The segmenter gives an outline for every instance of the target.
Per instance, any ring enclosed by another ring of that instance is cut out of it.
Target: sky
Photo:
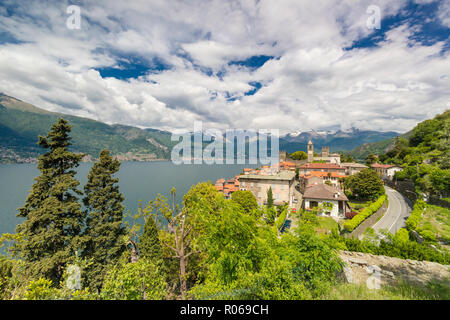
[[[329,1],[269,0],[218,1],[198,0],[62,1],[2,0],[0,4],[0,91],[47,110],[90,118],[111,124],[115,123],[173,131],[179,129],[192,130],[194,121],[203,121],[203,128],[230,129],[279,129],[281,133],[311,130],[347,130],[353,127],[363,130],[407,132],[419,122],[450,109],[450,1],[430,0],[372,0],[366,1],[344,0]],[[78,6],[80,13],[78,26],[75,13],[67,8],[72,5]],[[379,9],[379,21],[375,12],[373,6]]]

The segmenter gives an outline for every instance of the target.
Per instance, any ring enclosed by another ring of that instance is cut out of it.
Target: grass
[[[317,218],[318,218],[319,225],[316,229],[317,232],[320,233],[326,233],[327,231],[331,231],[330,232],[334,229],[337,231],[335,232],[339,232],[339,229],[338,224],[333,218],[329,217],[318,216]]]
[[[450,210],[442,207],[431,205],[427,205],[426,209],[423,213],[418,227],[419,230],[428,230],[435,234],[436,238],[443,241],[448,242],[450,241]]]
[[[324,294],[319,298],[323,300],[450,300],[450,288],[448,282],[431,281],[424,285],[407,283],[406,281],[400,281],[396,286],[383,286],[378,290],[369,290],[365,284],[354,284],[342,283],[332,287]]]
[[[353,211],[358,212],[362,210],[366,207],[370,205],[372,203],[369,201],[362,201],[352,200],[349,204]]]

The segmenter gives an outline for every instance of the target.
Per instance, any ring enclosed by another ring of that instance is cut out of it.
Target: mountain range
[[[390,131],[391,132],[385,132],[365,130],[360,130],[352,127],[350,130],[344,131],[340,130],[336,131],[317,131],[313,130],[301,132],[291,133],[280,138],[280,149],[291,153],[299,150],[306,151],[306,147],[309,140],[310,140],[314,143],[314,147],[317,152],[320,152],[322,146],[330,146],[330,151],[339,152],[347,152],[361,145],[393,138],[399,135],[398,133]]]
[[[130,126],[118,124],[110,125],[95,120],[59,113],[47,111],[13,97],[0,93],[0,162],[33,162],[44,151],[36,145],[38,135],[45,136],[52,124],[60,117],[70,121],[72,128],[72,151],[87,154],[85,160],[89,161],[98,157],[99,152],[103,149],[109,149],[112,154],[123,160],[149,161],[154,160],[166,160],[170,158],[171,149],[177,142],[171,141],[171,132],[154,129],[142,129]],[[392,138],[399,134],[392,132],[365,131],[353,128],[348,131],[310,131],[291,133],[280,137],[280,149],[290,153],[300,150],[306,151],[307,142],[311,139],[319,152],[322,146],[329,146],[331,151],[349,151],[361,145]]]
[[[71,150],[75,152],[87,153],[87,160],[98,157],[99,152],[104,148],[108,149],[121,160],[137,160],[146,161],[160,159],[168,159],[170,155],[170,150],[174,143],[170,141],[171,133],[153,129],[143,129],[122,125],[110,125],[97,121],[85,118],[47,111],[17,99],[0,93],[0,162],[32,162],[44,151],[37,145],[38,135],[45,136],[54,122],[60,117],[70,121],[72,128],[71,136],[72,140]]]

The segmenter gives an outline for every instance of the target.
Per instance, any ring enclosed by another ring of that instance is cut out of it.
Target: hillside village
[[[279,157],[280,162],[275,165],[256,168],[245,168],[241,174],[229,179],[222,178],[216,181],[215,188],[224,194],[225,198],[231,198],[232,194],[239,190],[250,190],[257,200],[258,205],[266,205],[268,200],[268,192],[270,188],[273,195],[274,205],[279,206],[286,204],[293,212],[297,212],[301,209],[312,210],[324,205],[328,205],[327,209],[322,214],[338,220],[346,218],[346,214],[350,213],[352,209],[349,204],[349,200],[344,192],[343,179],[356,174],[369,166],[355,162],[341,162],[340,154],[330,152],[328,147],[324,146],[320,153],[315,153],[313,141],[309,141],[307,147],[307,160],[292,160],[285,151],[281,151]],[[393,179],[395,172],[403,169],[399,166],[375,163],[370,165],[382,179]]]

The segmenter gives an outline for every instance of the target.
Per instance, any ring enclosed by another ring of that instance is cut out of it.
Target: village
[[[271,166],[262,166],[258,168],[245,168],[241,174],[229,179],[222,178],[216,181],[215,188],[224,194],[225,198],[231,198],[232,194],[239,190],[250,190],[260,206],[268,204],[268,192],[271,188],[274,206],[288,205],[292,212],[299,212],[299,210],[316,210],[319,206],[325,208],[319,214],[331,217],[337,221],[346,218],[346,214],[352,211],[349,201],[343,190],[343,179],[348,177],[368,168],[365,164],[354,162],[341,162],[340,154],[330,152],[329,147],[322,147],[321,153],[315,153],[313,141],[309,141],[307,147],[307,160],[294,160],[290,158],[287,152],[281,151],[279,155],[279,163]],[[402,168],[394,165],[373,163],[371,166],[383,180],[392,180],[396,171],[402,170]]]

